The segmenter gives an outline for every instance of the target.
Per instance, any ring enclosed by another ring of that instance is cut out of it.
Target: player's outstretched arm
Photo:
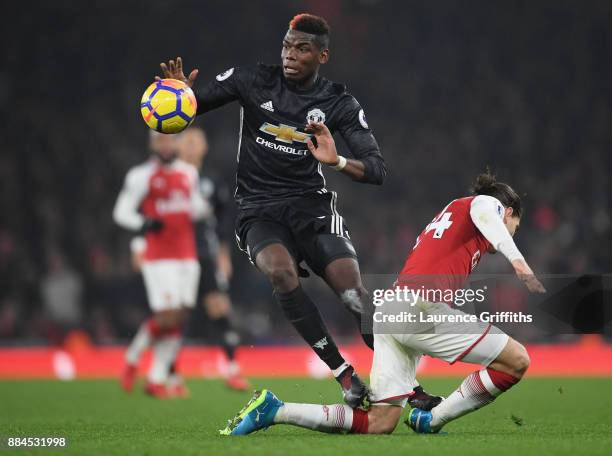
[[[325,124],[320,122],[315,123],[311,123],[305,128],[306,132],[313,134],[316,141],[316,146],[310,138],[307,143],[307,147],[315,158],[320,162],[348,175],[354,180],[359,181],[364,179],[365,175],[365,164],[359,160],[349,159],[339,156],[336,149],[335,142],[331,133]]]
[[[533,271],[524,259],[516,259],[511,262],[517,276],[523,282],[530,292],[535,293],[546,293],[546,290],[542,283],[538,280]]]
[[[539,293],[546,293],[545,289],[525,260],[515,243],[507,228],[502,221],[503,207],[500,201],[493,197],[486,195],[478,195],[472,201],[470,211],[471,218],[476,227],[489,242],[493,248],[503,254],[512,265],[519,279],[523,282],[530,292]]]
[[[222,73],[218,74],[215,79],[201,86],[197,90],[194,86],[199,73],[199,69],[195,69],[190,72],[188,77],[184,75],[183,66],[183,62],[181,57],[177,57],[176,60],[170,60],[166,63],[160,64],[164,78],[171,78],[181,80],[194,90],[197,102],[197,116],[217,108],[236,100],[243,104],[243,99],[245,95],[250,93],[250,86],[256,75],[256,71],[252,68],[248,67],[242,68],[237,67],[228,69]],[[160,80],[161,76],[156,76],[154,80]]]
[[[179,55],[175,60],[169,60],[168,63],[160,62],[160,67],[165,78],[170,78],[179,80],[185,83],[190,87],[193,88],[196,79],[199,72],[199,70],[195,69],[190,72],[188,77],[185,76],[183,69],[183,64],[182,59]],[[159,80],[163,78],[156,75],[155,80]]]

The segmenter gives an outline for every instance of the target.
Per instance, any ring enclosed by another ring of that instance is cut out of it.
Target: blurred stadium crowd
[[[332,58],[323,75],[346,84],[362,105],[379,141],[390,171],[384,187],[361,186],[328,170],[328,186],[339,192],[339,209],[347,219],[364,274],[393,274],[399,269],[422,227],[451,199],[466,193],[473,178],[487,165],[525,195],[526,214],[517,242],[538,272],[560,274],[612,271],[608,242],[612,234],[610,172],[612,168],[612,4],[604,2],[527,1],[505,2],[431,2],[351,1],[254,2],[232,1],[232,15],[226,2],[53,2],[38,6],[36,13],[15,10],[0,32],[5,41],[0,74],[3,144],[0,160],[0,341],[7,343],[58,343],[69,328],[83,328],[96,343],[115,343],[129,336],[148,311],[140,277],[130,269],[129,235],[113,224],[110,213],[127,168],[147,157],[147,132],[137,109],[141,94],[157,72],[159,62],[182,54],[188,68],[199,66],[201,84],[228,67],[258,61],[277,62],[287,22],[295,13],[307,10],[326,16],[332,27]],[[298,340],[277,310],[268,284],[234,247],[233,295],[237,319],[250,322],[243,329],[253,343]],[[212,149],[205,167],[232,184],[237,144],[238,108],[233,104],[196,121],[207,130]],[[334,330],[353,338],[353,328],[339,302],[310,279],[310,289]],[[197,313],[191,320],[189,336],[205,340],[211,330]],[[501,258],[487,258],[479,272],[509,271]]]

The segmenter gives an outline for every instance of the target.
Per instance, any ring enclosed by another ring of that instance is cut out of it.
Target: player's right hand
[[[333,137],[327,126],[322,122],[311,122],[306,126],[305,131],[313,135],[316,140],[316,146],[312,139],[307,140],[307,146],[314,158],[320,162],[327,165],[336,165],[339,159]]]
[[[183,71],[183,66],[182,59],[179,55],[176,60],[169,60],[167,64],[163,62],[159,64],[165,78],[170,78],[179,80],[185,83],[190,87],[193,87],[198,74],[200,70],[196,69],[192,70],[188,77],[186,77]],[[159,76],[155,76],[155,80],[159,80],[163,79]]]
[[[512,264],[518,277],[525,285],[530,292],[535,293],[546,293],[546,290],[542,283],[538,280],[534,273],[527,263],[523,260],[513,260]]]

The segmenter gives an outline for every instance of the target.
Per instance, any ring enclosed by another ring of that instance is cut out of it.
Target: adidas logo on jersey
[[[261,104],[260,107],[271,112],[274,112],[274,108],[271,100]]]

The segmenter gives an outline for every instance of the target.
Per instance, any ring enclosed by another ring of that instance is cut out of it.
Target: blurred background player
[[[209,146],[205,132],[198,127],[191,127],[178,136],[179,155],[181,159],[197,168],[199,172],[199,190],[211,211],[209,215],[197,223],[195,231],[198,256],[201,268],[198,296],[208,317],[213,323],[221,338],[220,342],[228,360],[228,367],[226,385],[232,389],[243,390],[250,388],[249,382],[241,375],[239,367],[235,359],[235,351],[240,342],[240,336],[231,319],[232,308],[229,293],[229,286],[232,273],[232,261],[227,234],[233,232],[227,226],[228,205],[232,199],[227,186],[221,181],[204,171],[203,164],[209,150]]]
[[[388,434],[395,429],[415,382],[417,365],[423,353],[451,363],[459,361],[481,365],[485,368],[470,374],[451,395],[430,411],[413,408],[406,422],[417,433],[436,433],[447,423],[488,404],[521,380],[529,365],[529,356],[521,344],[497,328],[484,322],[457,324],[443,321],[432,327],[407,323],[400,324],[396,333],[390,333],[387,326],[374,327],[374,358],[370,377],[372,390],[369,411],[340,404],[325,405],[284,403],[269,391],[256,392],[251,401],[220,434],[227,435],[245,435],[274,424],[288,424],[325,432],[347,432],[365,434]],[[478,176],[472,196],[456,199],[449,203],[421,233],[395,284],[413,290],[459,290],[486,253],[501,252],[512,265],[517,276],[530,292],[543,294],[545,290],[512,239],[521,222],[522,208],[520,196],[507,184],[498,181],[488,172]],[[444,302],[435,303],[416,298],[381,307],[383,314],[390,316],[412,309],[419,322],[419,314],[460,317],[466,314]]]
[[[150,131],[150,147],[153,154],[148,161],[129,170],[113,211],[113,219],[123,228],[143,234],[146,242],[143,249],[135,243],[132,250],[142,251],[140,266],[153,316],[141,324],[125,355],[126,364],[121,383],[124,390],[132,391],[141,354],[149,347],[153,347],[153,360],[144,390],[153,397],[163,398],[187,394],[187,390],[181,382],[169,388],[168,384],[170,368],[175,360],[180,348],[182,328],[187,308],[192,308],[195,304],[200,273],[194,234],[194,220],[207,214],[206,204],[201,197],[198,187],[198,173],[194,166],[177,159],[178,153],[176,137]]]

